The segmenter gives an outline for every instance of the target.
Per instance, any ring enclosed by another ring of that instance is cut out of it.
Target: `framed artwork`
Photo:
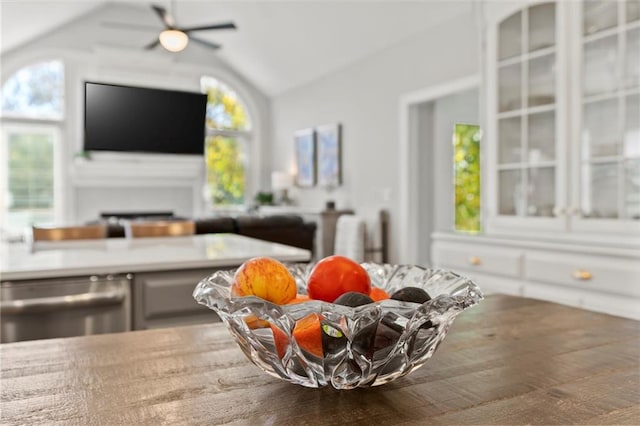
[[[318,185],[326,187],[333,187],[341,185],[341,128],[340,124],[329,124],[316,127],[317,148],[318,168]]]
[[[315,185],[316,175],[315,165],[316,153],[315,133],[313,128],[296,131],[294,135],[295,145],[295,153],[297,169],[296,185],[302,187],[310,187]]]

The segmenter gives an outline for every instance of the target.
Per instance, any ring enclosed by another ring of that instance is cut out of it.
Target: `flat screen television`
[[[110,151],[156,153],[187,154],[204,155],[205,120],[207,98],[206,94],[178,91],[124,86],[91,82],[85,82],[84,151]]]

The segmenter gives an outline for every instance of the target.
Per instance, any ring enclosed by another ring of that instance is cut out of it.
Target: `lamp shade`
[[[162,46],[166,49],[172,52],[179,52],[183,50],[187,45],[189,40],[187,35],[183,32],[178,30],[163,30],[159,36],[159,40]]]
[[[271,182],[272,190],[276,191],[288,189],[293,186],[294,181],[294,177],[290,174],[285,172],[278,171],[274,171],[271,175]]]

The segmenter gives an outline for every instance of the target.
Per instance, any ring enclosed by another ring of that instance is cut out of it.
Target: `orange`
[[[312,300],[311,299],[309,296],[300,294],[297,294],[295,298],[287,303],[287,304],[291,304],[302,303],[308,301]]]
[[[277,326],[271,323],[268,323],[273,333],[275,347],[279,358],[281,359],[284,357],[287,348],[289,344],[289,339],[288,335]]]
[[[321,328],[321,322],[324,318],[320,315],[316,313],[312,313],[297,321],[293,331],[293,336],[298,344],[298,346],[310,353],[320,358],[323,358],[323,352]]]
[[[377,287],[372,287],[370,292],[369,295],[375,302],[388,299],[390,298],[390,296],[384,289]]]

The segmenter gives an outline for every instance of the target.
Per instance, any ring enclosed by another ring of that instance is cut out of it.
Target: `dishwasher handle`
[[[16,315],[65,309],[115,305],[122,304],[128,294],[123,288],[119,290],[104,292],[90,292],[71,295],[8,301],[4,301],[0,302],[0,312],[4,315]]]

